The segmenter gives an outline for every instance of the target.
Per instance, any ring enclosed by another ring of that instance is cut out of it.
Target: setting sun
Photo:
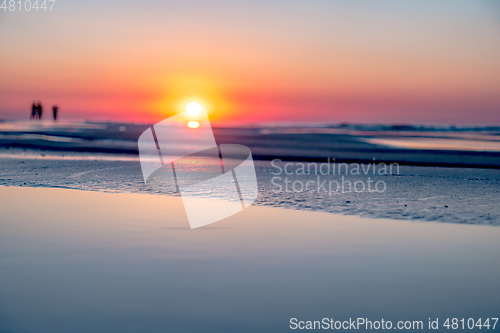
[[[202,108],[200,104],[196,102],[191,102],[186,106],[186,110],[188,114],[192,115],[190,116],[195,116],[199,114],[201,112]],[[198,127],[197,125],[196,127]]]

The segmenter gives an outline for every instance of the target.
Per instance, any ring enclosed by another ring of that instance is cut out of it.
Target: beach
[[[500,14],[500,1],[199,1],[104,1],[2,0],[0,16],[0,333],[267,333],[315,331],[412,332],[500,332]]]
[[[7,131],[0,139],[0,208],[2,212],[0,235],[0,332],[140,332],[285,332],[305,326],[307,322],[330,323],[362,320],[391,322],[396,330],[398,323],[421,323],[420,331],[431,331],[428,324],[438,319],[440,331],[448,318],[497,318],[499,306],[500,251],[500,208],[498,204],[500,177],[496,151],[472,151],[469,146],[462,145],[475,159],[463,158],[461,167],[440,163],[438,150],[401,150],[369,143],[360,133],[328,137],[335,142],[333,150],[311,149],[319,138],[286,133],[266,143],[266,134],[236,136],[225,130],[237,143],[258,142],[252,146],[258,195],[253,205],[223,220],[191,230],[179,191],[163,178],[163,167],[154,172],[145,183],[137,150],[136,132],[129,133],[112,124],[77,124],[58,127],[34,125],[22,131]],[[175,162],[177,179],[189,175],[189,180],[210,178],[220,172],[221,158],[196,154]],[[298,152],[296,141],[308,147],[306,156],[289,154]],[[202,189],[189,195],[205,197],[217,194]],[[415,165],[400,159],[403,155],[421,161]],[[444,151],[459,158],[463,152],[455,149]],[[479,139],[487,148],[488,134]]]
[[[327,213],[252,206],[233,216],[206,227],[190,230],[180,197],[131,193],[105,193],[65,189],[6,187],[0,189],[2,218],[0,225],[0,331],[5,332],[82,332],[95,331],[118,332],[184,332],[201,331],[280,332],[289,331],[290,319],[321,320],[325,317],[339,320],[360,317],[376,320],[421,320],[427,325],[428,318],[465,317],[496,317],[500,296],[498,285],[500,275],[499,242],[500,231],[497,227],[371,219]]]
[[[498,204],[500,177],[500,169],[401,165],[388,168],[386,173],[381,165],[374,163],[348,163],[344,166],[327,159],[323,162],[277,161],[256,160],[255,165],[259,194],[255,204],[260,205],[282,207],[297,210],[311,210],[378,218],[472,224],[500,225],[500,208]],[[0,185],[28,187],[50,187],[121,193],[144,193],[175,196],[179,194],[158,182],[144,183],[138,157],[134,155],[95,153],[63,152],[11,149],[0,150]],[[369,192],[368,186],[374,187],[378,184],[379,191]],[[204,172],[204,168],[195,167],[192,172]],[[325,175],[326,168],[319,169],[328,164],[331,171]],[[288,165],[287,169],[288,175],[283,168]],[[359,166],[359,175],[355,170]],[[304,173],[300,172],[303,165]]]
[[[314,124],[296,125],[282,123],[213,128],[217,144],[241,144],[249,147],[253,157],[259,194],[254,204],[301,210],[310,210],[378,218],[470,224],[500,225],[500,209],[498,202],[500,183],[500,126],[439,126],[347,124]],[[0,186],[53,187],[107,192],[179,195],[177,190],[160,181],[144,182],[138,150],[138,138],[148,124],[86,122],[78,123],[23,122],[0,122]],[[200,162],[185,166],[185,172],[203,177],[212,172],[208,166],[221,163],[194,156]]]

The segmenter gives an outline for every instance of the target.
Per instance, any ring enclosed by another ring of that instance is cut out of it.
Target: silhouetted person
[[[58,107],[57,105],[53,105],[52,109],[53,111],[53,120],[56,121],[57,121]]]
[[[36,117],[37,113],[38,110],[36,104],[35,106],[35,102],[32,103],[31,114],[30,119],[34,119]]]
[[[41,119],[42,117],[43,107],[40,101],[39,101],[37,106],[38,112],[38,119]]]

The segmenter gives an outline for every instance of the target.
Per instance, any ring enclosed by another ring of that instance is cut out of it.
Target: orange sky
[[[492,11],[499,8],[475,1],[444,1],[439,4],[429,1],[406,5],[396,1],[364,2],[360,5],[322,1],[303,2],[289,1],[233,3],[221,0],[210,4],[200,1],[168,2],[151,1],[139,7],[137,2],[83,2],[69,1],[55,4],[53,12],[0,12],[0,119],[27,119],[31,101],[40,99],[46,107],[56,103],[60,105],[62,118],[70,120],[103,120],[153,122],[182,111],[188,102],[197,101],[206,106],[212,121],[217,123],[278,121],[309,122],[344,122],[500,124],[500,23]]]

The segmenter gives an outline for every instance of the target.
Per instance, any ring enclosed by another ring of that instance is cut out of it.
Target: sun
[[[196,102],[191,102],[186,106],[186,110],[189,115],[194,116],[198,115],[201,112],[202,108],[200,104]]]

